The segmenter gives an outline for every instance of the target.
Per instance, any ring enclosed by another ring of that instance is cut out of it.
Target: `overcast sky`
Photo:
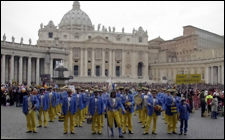
[[[216,1],[205,1],[197,2],[193,1],[177,2],[134,1],[130,2],[126,1],[80,1],[81,9],[83,11],[89,16],[96,29],[98,24],[104,25],[106,27],[111,26],[111,27],[115,26],[117,32],[122,32],[122,28],[124,27],[126,33],[131,33],[133,28],[137,29],[138,27],[142,26],[144,30],[148,31],[149,40],[156,38],[159,36],[165,40],[170,40],[183,34],[183,26],[190,25],[215,33],[219,35],[224,35],[224,1],[214,2]],[[51,19],[57,27],[63,16],[72,9],[73,1],[27,1],[1,1],[1,41],[5,32],[7,39],[6,40],[11,42],[11,37],[15,36],[15,42],[20,42],[22,36],[26,45],[30,37],[32,40],[32,44],[36,44],[38,37],[38,31],[42,22],[46,26]]]

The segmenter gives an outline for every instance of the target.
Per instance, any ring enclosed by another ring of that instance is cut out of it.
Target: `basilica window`
[[[117,41],[120,41],[120,38],[116,38]]]
[[[67,37],[67,35],[64,35],[64,39],[68,38]]]
[[[53,33],[51,32],[49,32],[48,35],[49,38],[53,38]]]
[[[108,77],[108,70],[106,68],[105,72],[105,76]]]
[[[142,37],[139,37],[139,43],[142,43]]]
[[[76,65],[74,67],[74,75],[77,76],[79,75],[79,67],[80,66]]]
[[[127,38],[127,42],[130,42],[130,38]]]
[[[79,39],[79,35],[78,37],[76,34],[75,39]]]
[[[104,37],[107,39],[108,41],[108,37]]]
[[[91,74],[91,69],[88,69],[88,75],[90,78]]]
[[[109,54],[107,50],[105,53],[105,58],[109,58]]]
[[[91,36],[88,36],[88,39],[91,39]]]

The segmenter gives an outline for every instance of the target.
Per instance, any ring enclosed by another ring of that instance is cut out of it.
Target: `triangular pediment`
[[[94,37],[85,41],[87,43],[98,43],[107,44],[111,44],[112,42],[105,38],[101,36],[98,36]]]

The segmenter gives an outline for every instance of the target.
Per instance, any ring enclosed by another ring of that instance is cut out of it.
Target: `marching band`
[[[36,128],[36,116],[38,120],[38,127],[42,127],[47,128],[48,122],[53,122],[58,115],[59,121],[64,121],[64,134],[68,134],[68,124],[69,122],[70,133],[75,135],[75,127],[82,127],[82,125],[85,121],[85,118],[90,120],[92,125],[91,129],[92,133],[102,135],[103,124],[104,118],[111,132],[111,136],[114,137],[113,123],[118,129],[120,138],[128,132],[128,134],[134,134],[133,127],[132,117],[136,110],[138,115],[139,123],[142,123],[142,128],[144,128],[143,135],[148,135],[153,120],[153,125],[151,134],[156,135],[157,122],[158,116],[162,114],[166,124],[167,124],[167,130],[168,134],[177,134],[176,129],[178,120],[181,119],[180,134],[187,134],[187,122],[189,114],[191,111],[190,106],[186,103],[186,99],[177,96],[177,92],[176,89],[167,89],[163,88],[159,90],[153,89],[146,87],[139,88],[135,91],[131,91],[130,87],[120,87],[115,90],[107,91],[105,87],[101,89],[97,87],[92,88],[78,87],[75,88],[75,92],[65,86],[61,88],[50,87],[30,88],[24,91],[26,95],[23,98],[22,110],[26,117],[27,123],[27,129],[26,133],[37,133]]]

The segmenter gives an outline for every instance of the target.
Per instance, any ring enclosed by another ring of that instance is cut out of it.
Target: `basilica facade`
[[[111,77],[118,82],[174,82],[176,74],[202,74],[202,81],[206,83],[210,83],[214,84],[219,83],[224,84],[223,73],[224,75],[224,37],[192,26],[185,26],[183,35],[166,41],[159,37],[149,41],[147,32],[142,26],[133,29],[132,33],[125,33],[123,28],[120,32],[116,32],[116,27],[106,27],[100,24],[96,28],[92,23],[90,18],[85,12],[81,10],[80,3],[76,1],[72,4],[72,9],[67,12],[63,17],[57,27],[52,20],[46,25],[41,24],[38,33],[39,38],[36,45],[31,45],[31,39],[29,44],[23,44],[22,37],[20,43],[15,43],[12,36],[12,42],[7,42],[5,34],[1,43],[1,83],[10,82],[14,82],[18,84],[25,82],[29,85],[34,84],[41,84],[43,81],[42,75],[48,75],[52,77],[58,76],[54,70],[60,61],[69,69],[66,75],[72,77],[69,81],[86,82],[101,82],[106,81]]]

